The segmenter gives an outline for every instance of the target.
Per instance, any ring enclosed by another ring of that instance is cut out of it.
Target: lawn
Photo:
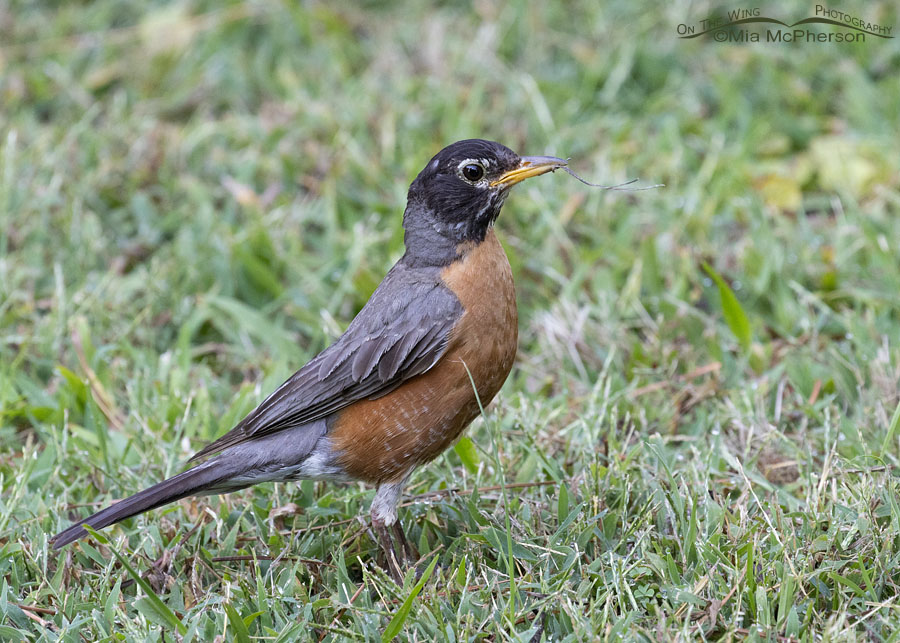
[[[714,13],[706,3],[484,2],[385,7],[378,3],[154,2],[102,0],[89,3],[11,2],[0,13],[0,640],[316,641],[400,639],[418,641],[750,640],[769,641],[898,640],[900,603],[900,37],[849,43],[750,43],[678,38],[677,28]],[[278,384],[341,333],[403,249],[401,218],[410,181],[433,154],[452,141],[471,136],[498,140],[524,154],[562,156],[586,179],[607,184],[633,179],[666,187],[641,192],[597,191],[560,172],[527,182],[513,191],[496,226],[516,277],[520,315],[518,360],[500,395],[455,447],[412,476],[399,517],[425,558],[398,586],[380,565],[367,520],[373,490],[361,484],[267,484],[226,496],[185,500],[125,522],[56,553],[47,540],[73,520],[181,470],[190,454],[234,425]],[[833,8],[900,31],[900,12],[893,3],[853,1]],[[790,24],[811,15],[809,3],[780,3],[761,10]]]

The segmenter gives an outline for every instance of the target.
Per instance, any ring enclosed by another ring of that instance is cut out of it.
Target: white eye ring
[[[472,184],[475,184],[484,179],[486,172],[486,168],[485,164],[482,160],[468,159],[458,165],[458,173],[462,179]]]

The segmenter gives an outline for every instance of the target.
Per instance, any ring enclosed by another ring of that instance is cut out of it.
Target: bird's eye
[[[483,178],[485,172],[482,165],[475,163],[468,163],[462,167],[462,175],[466,180],[474,183]]]

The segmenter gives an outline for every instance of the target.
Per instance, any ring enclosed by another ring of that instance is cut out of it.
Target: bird
[[[97,530],[186,497],[228,493],[263,482],[304,480],[363,481],[376,487],[370,510],[371,525],[396,580],[417,556],[398,522],[398,503],[411,472],[439,456],[496,396],[513,367],[518,341],[518,318],[515,287],[508,258],[496,234],[494,225],[513,185],[566,166],[568,161],[550,156],[521,156],[500,143],[472,138],[453,143],[437,153],[410,184],[403,219],[405,251],[340,337],[298,370],[229,431],[189,458],[201,463],[86,517],[50,538],[55,550],[87,535],[84,525]]]

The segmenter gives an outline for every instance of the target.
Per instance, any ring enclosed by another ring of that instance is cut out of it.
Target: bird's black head
[[[457,258],[461,244],[468,242],[480,243],[498,216],[511,187],[524,179],[552,171],[567,164],[564,160],[552,157],[520,157],[510,149],[498,143],[479,139],[470,139],[453,143],[434,156],[411,184],[404,219],[407,262],[422,265],[445,265]]]

